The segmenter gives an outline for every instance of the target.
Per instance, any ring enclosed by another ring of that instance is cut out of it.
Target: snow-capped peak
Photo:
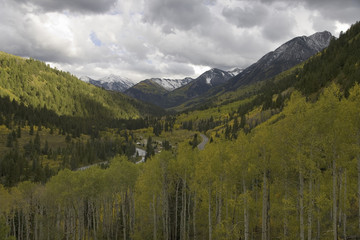
[[[105,89],[114,91],[123,92],[134,85],[136,84],[131,80],[127,78],[119,76],[112,74],[109,75],[98,80],[93,79],[89,77],[85,76],[80,77],[79,79],[83,81]]]
[[[187,78],[181,79],[173,79],[159,78],[155,78],[149,79],[152,81],[156,83],[164,88],[169,91],[172,91],[189,83],[194,79],[188,77]]]
[[[119,76],[117,75],[111,74],[109,75],[99,79],[99,81],[103,82],[103,83],[107,82],[108,83],[118,82],[133,83],[133,81],[128,78]]]

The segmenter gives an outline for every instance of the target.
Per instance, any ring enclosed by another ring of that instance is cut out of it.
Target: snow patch
[[[89,77],[85,76],[80,77],[79,79],[83,81],[108,90],[118,91],[119,92],[123,92],[134,85],[135,85],[135,82],[127,78],[112,74],[110,75],[97,80],[93,79]]]
[[[240,68],[232,68],[234,69],[229,69],[231,70],[227,71],[231,76],[235,76],[242,72],[244,70]]]
[[[151,80],[164,88],[169,91],[172,91],[189,83],[193,80],[192,78],[176,79],[175,79],[155,78],[151,79]]]
[[[211,79],[212,81],[211,77],[206,77],[206,83],[209,85],[211,85]]]

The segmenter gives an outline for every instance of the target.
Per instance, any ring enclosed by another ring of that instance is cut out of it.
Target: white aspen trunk
[[[164,188],[163,195],[164,206],[163,213],[163,219],[164,235],[164,239],[169,239],[169,211],[168,194],[166,188]]]
[[[343,238],[346,239],[347,239],[347,213],[346,215],[347,203],[347,173],[345,168],[344,173],[344,190],[343,207]]]
[[[20,240],[21,240],[20,230],[21,226],[21,222],[20,217],[21,219],[20,210],[18,210],[18,215],[17,220],[18,218],[18,224],[17,228],[18,230],[17,235],[17,239]]]
[[[75,215],[76,211],[74,207],[73,211],[71,211],[72,215],[71,213],[71,232],[73,240],[77,239],[76,238],[76,222],[77,218],[76,217],[76,213]]]
[[[93,202],[91,203],[92,209],[92,213],[93,229],[94,238],[95,240],[97,239],[96,226],[96,213],[94,204]]]
[[[228,202],[229,203],[228,199],[229,199],[228,195],[229,195],[227,190],[226,192],[224,200],[225,198],[225,220],[226,218],[225,224],[226,234],[226,238],[229,238],[230,229],[229,226],[230,225],[229,222],[229,206]],[[232,197],[233,196],[229,197],[232,198]]]
[[[190,212],[191,202],[191,194],[188,194],[188,199],[187,203],[188,201],[187,212],[187,225],[186,234],[187,232],[186,237],[188,239],[190,239],[190,220],[191,216]]]
[[[175,203],[175,224],[174,228],[175,226],[175,232],[174,230],[175,238],[173,239],[177,240],[178,224],[178,195],[179,181],[178,181],[176,186]]]
[[[126,197],[126,193],[124,193],[123,192],[121,201],[122,207],[122,212],[123,228],[123,239],[126,240],[127,236],[126,228],[127,228],[126,220],[126,216],[125,209],[126,211],[125,203]]]
[[[312,183],[313,185],[312,177],[312,173],[310,173],[309,190],[309,197],[310,197],[309,201],[308,214],[308,240],[311,240],[312,238],[312,214],[314,202],[313,194],[312,189]]]
[[[219,209],[219,193],[217,188],[215,188],[215,193],[216,191],[215,198],[215,228],[218,223]]]
[[[267,240],[270,240],[270,236],[271,236],[270,232],[271,228],[270,221],[270,213],[269,215],[270,209],[270,184],[268,179],[268,181],[267,188],[268,186],[267,195]],[[267,177],[269,174],[269,172],[267,172]]]
[[[249,218],[248,207],[247,190],[244,178],[243,179],[243,185],[244,203],[244,240],[249,240]]]
[[[208,190],[208,202],[209,200],[208,207],[208,219],[209,235],[209,240],[212,240],[212,227],[211,212],[211,186],[209,183]]]
[[[289,238],[288,237],[288,211],[286,208],[284,211],[283,229],[284,240],[285,239]],[[284,186],[285,185],[284,187],[285,191],[284,196],[286,203],[288,199],[288,192],[287,177],[285,180]]]
[[[34,215],[34,240],[38,240],[38,215],[37,206],[34,208],[36,209]]]
[[[153,239],[156,240],[157,240],[157,223],[156,208],[155,203],[156,205],[156,198],[154,193],[153,196],[153,205],[152,203],[153,209]]]
[[[16,236],[16,232],[15,219],[15,213],[13,213],[12,222],[13,235]]]
[[[118,239],[119,226],[118,222],[117,218],[118,220],[118,215],[120,214],[119,205],[118,201],[116,201],[115,204],[115,239]]]
[[[304,232],[304,205],[303,201],[304,197],[304,179],[302,171],[302,169],[300,169],[299,176],[299,198],[300,222],[300,239],[303,240],[305,239]]]
[[[183,230],[184,226],[184,201],[185,203],[184,196],[184,182],[182,187],[181,194],[181,204],[180,221],[180,240],[183,240],[184,235],[182,234],[184,234]]]
[[[30,238],[30,226],[29,217],[29,213],[25,213],[25,219],[26,235],[26,240],[29,240]]]
[[[95,206],[96,216],[96,231],[98,231],[99,227],[100,222],[101,224],[100,217],[100,211],[101,207],[99,202],[99,206]]]
[[[316,206],[317,214],[317,235],[316,239],[319,240],[320,240],[321,232],[321,223],[320,210],[319,206]],[[320,190],[320,182],[317,182],[316,187],[316,191],[319,192]]]
[[[267,221],[268,215],[268,206],[267,185],[267,170],[264,170],[263,177],[263,187],[262,206],[262,240],[266,240],[268,239],[267,234],[267,225],[268,219]]]
[[[332,192],[333,196],[333,215],[332,213],[333,221],[333,239],[336,240],[338,235],[337,232],[337,188],[337,178],[336,174],[337,174],[336,168],[336,164],[335,155],[333,158],[333,167],[332,172],[333,184],[333,188]]]
[[[220,224],[222,220],[222,188],[220,188],[219,197],[219,203],[218,210],[219,208],[218,213],[218,219],[217,224]],[[222,178],[220,181],[222,182]]]
[[[90,212],[91,208],[90,200],[87,200],[87,225],[86,236],[90,238],[91,224],[92,221]]]
[[[68,216],[69,214],[67,209],[64,209],[64,232],[66,236],[66,240],[69,240],[69,216]]]
[[[195,240],[197,239],[196,235],[197,237],[196,232],[196,214],[197,202],[196,191],[194,194],[194,200],[193,215],[193,239]]]
[[[130,190],[131,196],[131,223],[130,228],[131,226],[130,230],[132,234],[134,233],[135,221],[136,221],[135,208],[135,199],[134,195],[133,190]]]
[[[342,215],[343,217],[342,208],[342,203],[343,197],[342,199],[343,187],[343,173],[341,168],[338,172],[338,181],[337,185],[338,189],[338,199],[337,203],[338,207],[338,214],[337,212],[338,218],[338,225],[341,225],[342,223]]]
[[[186,221],[187,203],[186,185],[186,175],[185,173],[185,178],[183,188],[183,194],[182,211],[182,216],[181,239],[186,239]]]
[[[360,232],[360,153],[357,157],[357,165],[358,183],[357,195],[358,201],[358,232]]]

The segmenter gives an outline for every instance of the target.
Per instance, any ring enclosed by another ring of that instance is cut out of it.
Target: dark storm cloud
[[[205,2],[200,1],[188,0],[153,0],[151,1],[145,1],[144,11],[144,15],[143,19],[144,21],[162,26],[165,33],[170,33],[169,29],[174,29],[189,30],[196,26],[200,24],[210,24],[210,14]],[[208,4],[215,1],[208,1]]]
[[[111,9],[117,1],[118,0],[14,0],[23,4],[30,4],[40,8],[41,10],[46,11],[62,11],[67,10],[72,12],[89,13],[103,13]]]
[[[243,27],[248,28],[256,26],[262,23],[266,17],[267,17],[268,13],[265,7],[261,6],[255,6],[257,7],[251,6],[253,7],[247,7],[243,8],[237,7],[233,8],[225,7],[222,12],[222,14],[227,20],[229,22],[236,25],[238,27]]]

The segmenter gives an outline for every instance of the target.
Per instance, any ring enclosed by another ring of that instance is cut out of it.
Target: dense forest
[[[353,179],[360,179],[359,111],[360,101],[360,87],[355,85],[346,99],[335,84],[327,88],[316,103],[310,103],[298,92],[293,93],[282,113],[273,117],[246,136],[241,130],[236,141],[217,140],[209,144],[204,151],[199,151],[186,144],[179,146],[176,152],[165,151],[152,157],[144,165],[135,165],[123,157],[114,157],[108,169],[93,168],[77,172],[65,170],[53,177],[45,185],[25,182],[8,190],[1,189],[1,208],[9,233],[26,238],[44,239],[50,236],[55,239],[69,238],[116,239],[204,239],[268,239],[272,238],[287,239],[334,239],[358,236],[360,220],[359,207],[359,183]]]
[[[360,24],[356,23],[328,48],[301,65],[276,78],[270,80],[254,90],[254,95],[248,99],[236,97],[223,104],[177,115],[139,119],[132,127],[138,136],[148,137],[146,149],[148,154],[144,163],[135,164],[132,160],[137,137],[129,130],[132,120],[120,120],[118,116],[92,132],[97,123],[97,119],[64,112],[62,116],[57,108],[41,104],[37,106],[9,94],[3,86],[0,90],[4,97],[0,117],[2,150],[3,156],[0,160],[0,239],[235,239],[335,239],[360,239],[360,106]],[[164,139],[164,149],[155,153],[151,143],[165,136],[183,134],[182,129],[188,129],[194,138],[183,137],[175,147]],[[195,147],[200,140],[194,130],[200,130],[212,138],[203,151]],[[66,123],[75,123],[79,119],[94,119],[87,127],[74,132],[72,125],[66,128]],[[109,160],[109,167],[91,167],[82,171],[74,171],[78,166]],[[57,169],[44,165],[45,158],[49,164],[58,161]]]

